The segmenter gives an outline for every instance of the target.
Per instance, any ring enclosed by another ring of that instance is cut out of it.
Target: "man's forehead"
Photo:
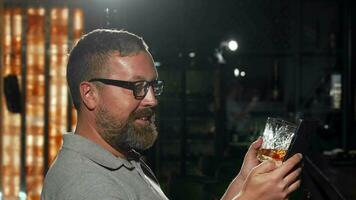
[[[114,62],[119,62],[120,64],[133,63],[137,63],[141,62],[142,64],[146,64],[150,65],[153,64],[153,59],[150,53],[145,51],[136,52],[126,56],[121,56],[119,52],[116,51],[109,54],[109,61]]]
[[[157,77],[157,73],[153,60],[151,56],[148,52],[144,51],[140,51],[139,53],[128,56],[126,56],[122,57],[118,52],[113,54],[109,57],[108,64],[111,69],[111,73],[114,73],[111,75],[117,76],[114,74],[116,74],[122,78],[128,78],[134,80],[139,80],[156,79]]]

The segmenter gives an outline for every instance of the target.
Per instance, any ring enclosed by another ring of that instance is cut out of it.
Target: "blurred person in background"
[[[259,100],[258,90],[254,90],[251,96],[249,93],[241,83],[236,82],[232,84],[229,90],[226,97],[226,109],[227,129],[231,137],[230,137],[233,142],[241,141],[243,142],[248,141],[247,139],[250,135],[254,128],[251,122],[251,112],[256,106]],[[252,136],[256,139],[255,135]]]

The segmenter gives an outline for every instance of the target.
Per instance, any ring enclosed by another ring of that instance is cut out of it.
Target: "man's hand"
[[[257,153],[261,146],[263,141],[261,137],[258,138],[258,139],[251,144],[248,151],[245,156],[243,163],[240,170],[239,175],[238,175],[241,180],[241,181],[245,181],[246,178],[253,168],[260,164],[260,163],[257,158]]]
[[[275,162],[271,161],[266,161],[262,163],[256,167],[252,169],[245,182],[239,195],[238,195],[233,199],[240,200],[282,200],[287,199],[289,194],[294,191],[299,187],[300,183],[299,176],[301,172],[301,168],[294,169],[296,165],[300,162],[302,158],[301,154],[296,154],[285,162],[279,167],[276,166]]]
[[[272,161],[267,161],[263,163],[260,163],[257,158],[257,152],[262,144],[262,138],[259,138],[251,144],[248,151],[245,156],[241,169],[239,173],[229,186],[221,200],[242,199],[246,199],[250,200],[257,199],[284,199],[278,196],[286,196],[299,187],[301,181],[297,180],[302,170],[299,167],[297,170],[291,171],[301,160],[301,155],[296,155],[289,159],[279,167]],[[264,195],[265,192],[269,193],[273,192],[273,196]],[[279,188],[288,185],[288,189],[283,190]],[[255,194],[253,197],[250,193]],[[274,191],[279,189],[279,192]],[[293,184],[288,184],[285,182],[291,183]]]

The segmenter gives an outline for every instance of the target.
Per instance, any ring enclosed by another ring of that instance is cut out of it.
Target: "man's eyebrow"
[[[144,77],[139,75],[136,75],[132,77],[132,79],[137,80],[144,80],[145,78]]]
[[[131,78],[134,80],[145,80],[147,79],[146,78],[140,75],[136,75]],[[156,78],[158,77],[154,77],[154,80],[158,79]],[[149,81],[151,80],[146,80],[148,81]]]

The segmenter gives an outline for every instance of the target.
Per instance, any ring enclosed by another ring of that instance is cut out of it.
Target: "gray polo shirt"
[[[167,198],[163,193],[158,185],[144,174],[138,162],[134,161],[129,161],[116,157],[95,143],[79,135],[69,133],[64,135],[63,140],[63,145],[59,152],[57,157],[47,174],[45,178],[41,196],[41,200],[125,200],[162,199],[166,200]]]

